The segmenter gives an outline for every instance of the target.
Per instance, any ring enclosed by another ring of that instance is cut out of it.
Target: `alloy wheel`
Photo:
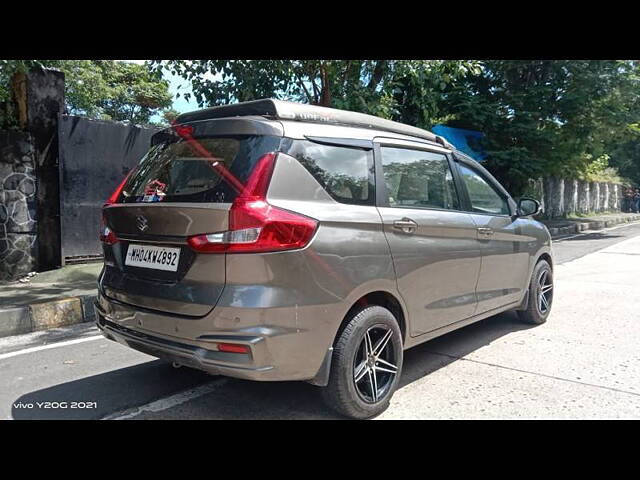
[[[386,396],[392,385],[398,370],[397,366],[398,360],[394,345],[392,341],[393,332],[389,327],[379,325],[369,328],[366,332],[359,346],[354,359],[353,372],[353,378],[357,392],[366,403],[377,403]]]
[[[537,304],[539,312],[543,315],[547,314],[551,307],[552,300],[553,296],[553,287],[552,278],[548,270],[542,273],[538,282],[538,302]]]

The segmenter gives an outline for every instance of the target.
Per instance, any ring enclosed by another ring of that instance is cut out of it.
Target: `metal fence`
[[[106,121],[99,121],[77,116],[61,115],[59,121],[60,215],[62,256],[66,263],[77,259],[101,255],[102,251],[98,236],[100,225],[101,208],[104,202],[131,168],[135,166],[149,148],[151,136],[159,130],[155,128],[141,127]]]

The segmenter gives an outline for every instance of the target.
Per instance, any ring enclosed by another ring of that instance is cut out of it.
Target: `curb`
[[[618,217],[607,220],[601,220],[589,222],[584,222],[578,223],[564,227],[558,227],[548,228],[552,238],[568,234],[580,233],[587,230],[600,230],[620,224],[627,223],[640,220],[640,215],[633,215],[635,216]]]
[[[96,318],[92,303],[97,299],[97,295],[82,295],[84,296],[73,297],[33,304],[25,306],[0,308],[0,338],[9,336],[22,334],[92,321]]]

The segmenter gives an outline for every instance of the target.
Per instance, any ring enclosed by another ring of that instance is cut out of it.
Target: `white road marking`
[[[227,382],[227,378],[222,378],[214,381],[173,395],[135,408],[107,415],[101,420],[122,420],[135,417],[145,412],[160,412],[213,392],[215,390]]]
[[[94,336],[86,337],[65,341],[58,342],[50,344],[34,347],[28,348],[7,353],[3,354],[0,354],[0,360],[17,356],[36,352],[49,349],[71,345],[101,339],[106,339],[101,335],[96,335]]]
[[[604,232],[630,226],[640,224],[640,221],[631,222],[599,230],[592,230],[580,233],[566,237],[562,237],[556,240],[552,240],[554,244],[573,238],[580,236],[592,234],[597,233]]]

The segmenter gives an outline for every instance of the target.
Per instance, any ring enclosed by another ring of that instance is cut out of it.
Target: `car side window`
[[[381,147],[381,156],[388,204],[392,207],[452,209],[458,210],[460,205],[451,170],[446,156],[442,154],[405,148]]]
[[[473,212],[487,214],[506,215],[510,214],[510,212],[507,200],[496,191],[478,172],[459,162],[459,169],[470,199]]]
[[[322,186],[332,198],[341,203],[361,205],[372,205],[374,201],[373,187],[369,180],[373,177],[373,158],[372,151],[366,149],[326,145],[307,141],[293,140],[284,148],[285,152],[294,157],[307,169]]]

